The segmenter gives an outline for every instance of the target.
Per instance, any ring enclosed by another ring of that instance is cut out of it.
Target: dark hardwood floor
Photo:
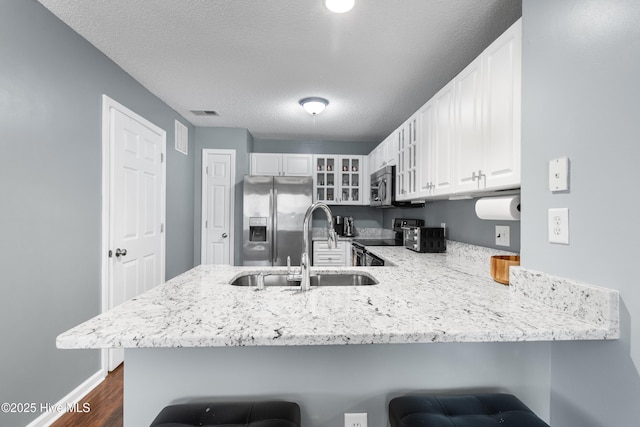
[[[71,413],[71,412],[66,413],[50,426],[53,427],[123,427],[123,399],[124,367],[122,363],[115,370],[108,374],[104,381],[82,399],[78,406],[80,412]],[[89,408],[87,412],[82,412],[83,408]]]

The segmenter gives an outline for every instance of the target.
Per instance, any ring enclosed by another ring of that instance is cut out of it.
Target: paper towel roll
[[[490,197],[478,199],[475,206],[476,215],[481,219],[488,220],[520,220],[520,196],[514,195],[515,196],[494,197]]]

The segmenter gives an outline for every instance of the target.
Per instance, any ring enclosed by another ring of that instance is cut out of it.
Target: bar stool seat
[[[403,396],[392,399],[389,404],[389,419],[391,427],[514,427],[550,427],[514,395],[494,393],[495,394],[451,395],[423,395]]]
[[[235,427],[241,426],[254,427],[300,427],[300,409],[298,404],[292,402],[278,401],[268,401],[250,402],[227,402],[193,403],[173,405],[163,408],[149,427],[178,427],[201,426]]]

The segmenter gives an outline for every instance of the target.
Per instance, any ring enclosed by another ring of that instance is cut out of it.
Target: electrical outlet
[[[440,227],[443,228],[444,232],[444,236],[445,238],[447,234],[446,231],[446,222],[445,224],[444,222],[440,224]]]
[[[367,427],[367,413],[344,413],[344,427]]]
[[[496,238],[494,243],[499,246],[505,246],[510,247],[510,226],[495,226],[495,234]]]
[[[569,244],[569,212],[568,208],[556,208],[548,210],[548,239],[550,243]]]

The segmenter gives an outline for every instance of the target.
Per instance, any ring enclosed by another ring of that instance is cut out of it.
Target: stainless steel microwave
[[[377,207],[390,207],[394,206],[395,198],[395,166],[387,166],[375,172],[371,176],[370,183],[371,187],[370,200],[370,206]]]

